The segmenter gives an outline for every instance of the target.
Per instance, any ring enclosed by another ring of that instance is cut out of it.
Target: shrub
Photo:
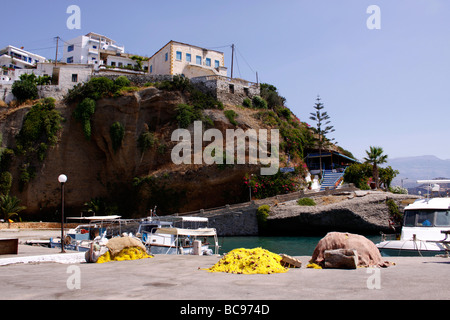
[[[301,206],[315,206],[316,204],[314,200],[310,198],[301,198],[297,200],[297,204]]]
[[[238,124],[235,119],[238,115],[234,110],[227,110],[225,111],[224,112],[225,116],[227,117],[231,124],[235,125],[236,127]]]
[[[264,83],[260,84],[261,97],[268,102],[267,103],[267,104],[270,109],[274,109],[274,108],[282,106],[285,104],[286,100],[284,97],[280,96],[278,92],[276,87],[272,85]]]
[[[89,98],[85,98],[81,103],[79,103],[74,111],[73,115],[76,119],[82,123],[84,135],[85,135],[86,139],[90,140],[91,136],[91,118],[94,113],[95,113],[96,103],[93,99]]]
[[[393,199],[389,199],[386,201],[386,205],[387,204],[390,216],[393,221],[397,222],[397,223],[402,221],[402,215],[399,210],[398,206],[394,200]]]
[[[117,89],[121,89],[121,88],[130,86],[130,80],[125,76],[120,76],[114,81],[114,85],[115,85]]]
[[[115,152],[119,149],[122,144],[123,138],[124,138],[125,130],[123,126],[120,122],[115,122],[111,125],[110,130],[110,134],[112,145],[114,152]]]
[[[244,184],[251,189],[251,194],[258,199],[268,198],[274,196],[281,194],[286,194],[292,192],[297,191],[298,186],[298,182],[297,178],[299,171],[298,167],[294,172],[290,173],[281,173],[280,171],[273,175],[254,175],[250,177],[249,175],[245,175],[244,180]]]
[[[142,153],[146,152],[149,148],[153,147],[155,140],[154,134],[151,132],[146,131],[142,133],[141,134],[138,139],[138,146],[141,152]]]
[[[368,180],[372,175],[372,165],[365,163],[354,163],[347,168],[344,175],[344,181],[347,183],[353,183],[356,187],[364,190],[369,188],[367,184]]]
[[[34,151],[40,143],[48,143],[53,146],[57,141],[57,133],[61,126],[60,124],[63,119],[60,114],[55,108],[54,102],[54,98],[48,98],[40,101],[32,107],[28,113],[26,114],[20,131],[16,138],[16,146],[20,152]]]
[[[6,171],[0,173],[0,194],[4,195],[9,194],[10,188],[11,190],[12,180],[12,176],[10,172]]]
[[[408,189],[400,187],[401,186],[393,186],[395,187],[391,187],[390,186],[389,191],[395,194],[408,194]]]
[[[247,98],[246,97],[243,101],[243,103],[242,103],[244,107],[251,108],[253,107],[251,99]]]
[[[113,94],[122,87],[118,87],[114,81],[108,78],[104,77],[96,77],[98,78],[93,78],[89,81],[83,84],[79,84],[69,90],[65,100],[72,101],[79,101],[86,98],[97,100],[109,94]],[[120,79],[118,83],[124,82],[126,81]]]
[[[270,210],[270,206],[268,205],[261,205],[257,210],[256,215],[259,227],[265,227],[267,223],[267,219],[269,215]]]
[[[182,128],[186,128],[194,121],[200,118],[199,114],[198,113],[193,106],[185,104],[179,104],[176,108],[177,115],[176,118],[180,127]]]
[[[24,74],[20,76],[20,81],[15,81],[12,87],[12,93],[20,103],[25,101],[29,99],[33,100],[38,98],[37,79],[34,74]]]
[[[264,99],[257,95],[252,98],[252,104],[254,108],[261,109],[267,109],[268,107],[267,103]]]

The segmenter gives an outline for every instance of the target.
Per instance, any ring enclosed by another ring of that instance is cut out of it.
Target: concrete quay
[[[242,303],[251,300],[419,300],[447,300],[450,296],[450,259],[441,257],[399,257],[385,258],[396,265],[386,268],[359,268],[355,270],[319,269],[305,268],[310,257],[306,256],[295,257],[302,261],[302,268],[292,269],[285,273],[267,275],[263,274],[251,275],[219,273],[212,273],[202,269],[211,267],[219,260],[220,256],[187,256],[157,255],[153,258],[139,260],[110,262],[102,264],[91,264],[72,260],[73,253],[60,253],[60,249],[53,249],[35,246],[19,245],[19,254],[14,256],[18,259],[30,259],[26,262],[0,265],[0,300],[185,300],[238,300]],[[61,256],[58,262],[38,258],[38,257]],[[10,259],[12,255],[1,255],[0,260]]]

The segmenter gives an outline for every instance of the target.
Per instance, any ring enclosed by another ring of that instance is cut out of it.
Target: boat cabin
[[[434,198],[430,199],[419,199],[405,208],[401,239],[409,239],[416,238],[424,240],[438,240],[444,237],[441,232],[442,231],[450,230],[450,198]]]

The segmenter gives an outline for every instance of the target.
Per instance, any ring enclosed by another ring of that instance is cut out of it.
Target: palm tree
[[[27,208],[23,206],[20,206],[19,204],[21,200],[14,196],[11,196],[8,194],[4,195],[0,195],[0,212],[3,217],[4,221],[8,221],[8,228],[10,225],[10,218],[14,216],[18,216],[20,211],[21,211]]]
[[[383,155],[383,149],[380,147],[376,147],[370,146],[370,152],[366,150],[367,158],[364,158],[365,162],[373,165],[373,177],[375,184],[375,185],[377,189],[379,184],[378,173],[378,164],[382,164],[387,162],[387,155]]]

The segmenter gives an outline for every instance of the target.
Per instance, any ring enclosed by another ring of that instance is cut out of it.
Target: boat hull
[[[150,254],[156,254],[185,255],[192,255],[194,250],[193,247],[185,247],[181,248],[179,247],[177,248],[173,246],[169,247],[170,246],[165,246],[151,245],[148,250]],[[208,245],[203,245],[201,248],[202,255],[208,255],[212,254],[212,250],[210,249]]]
[[[388,256],[392,257],[397,256],[434,256],[447,253],[446,249],[441,243],[437,242],[416,240],[417,241],[409,240],[394,240],[392,241],[384,241],[376,244],[382,256]]]

